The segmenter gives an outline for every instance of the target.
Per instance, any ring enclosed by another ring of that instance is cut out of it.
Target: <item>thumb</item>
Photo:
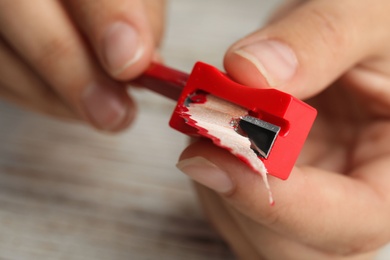
[[[380,25],[387,23],[386,5],[390,6],[388,1],[378,1],[384,4],[372,5],[368,0],[360,1],[349,0],[341,1],[314,0],[297,7],[282,18],[273,22],[264,28],[240,40],[231,47],[225,55],[224,64],[226,70],[233,79],[245,85],[256,87],[274,87],[303,99],[317,94],[346,71],[360,61],[376,54],[385,48],[387,34]]]

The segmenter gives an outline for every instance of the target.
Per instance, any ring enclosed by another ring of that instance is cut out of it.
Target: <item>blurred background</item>
[[[203,218],[189,180],[175,168],[178,156],[186,145],[187,137],[169,128],[167,124],[174,106],[172,102],[145,90],[130,90],[137,100],[140,114],[132,128],[118,135],[98,133],[85,126],[66,123],[25,111],[10,104],[0,101],[0,259],[207,259],[234,259],[229,249]],[[263,24],[268,13],[275,8],[280,1],[260,0],[237,1],[233,0],[171,0],[168,8],[166,37],[162,47],[162,54],[167,64],[178,69],[189,72],[196,61],[200,60],[222,68],[223,54],[230,44]],[[390,259],[390,253],[384,253],[377,260]]]

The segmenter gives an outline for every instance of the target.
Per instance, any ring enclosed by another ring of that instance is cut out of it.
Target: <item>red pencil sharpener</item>
[[[259,155],[259,159],[262,160],[270,175],[284,180],[288,178],[301,150],[317,114],[316,110],[307,104],[296,98],[286,93],[273,89],[260,89],[244,86],[233,81],[225,74],[214,67],[204,63],[196,63],[180,96],[170,121],[170,126],[179,131],[192,136],[199,136],[197,129],[187,124],[185,120],[181,115],[187,104],[188,98],[199,93],[204,93],[213,95],[247,109],[250,116],[277,128],[269,152],[266,157]]]

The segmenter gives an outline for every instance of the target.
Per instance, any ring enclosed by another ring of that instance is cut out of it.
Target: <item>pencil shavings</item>
[[[237,133],[235,129],[236,122],[248,114],[247,110],[241,107],[212,95],[206,95],[201,102],[189,102],[182,116],[190,126],[194,127],[198,130],[198,134],[212,140],[214,144],[227,150],[247,164],[252,169],[261,175],[269,194],[269,201],[272,206],[274,202],[272,195],[267,176],[267,170],[263,162],[258,157],[251,147],[251,141],[246,137]]]

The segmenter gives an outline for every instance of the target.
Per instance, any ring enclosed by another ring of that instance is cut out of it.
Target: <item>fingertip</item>
[[[127,93],[125,97],[124,95],[123,98],[126,100],[123,102],[127,104],[127,111],[126,116],[124,116],[122,120],[114,127],[104,131],[107,131],[113,133],[118,133],[124,131],[130,127],[133,124],[137,117],[137,108],[132,98],[127,96]]]
[[[268,88],[270,87],[267,81],[263,75],[259,71],[251,61],[238,54],[234,51],[229,51],[224,58],[224,67],[228,75],[235,81],[239,83],[250,87],[261,88]]]
[[[114,83],[110,84],[92,83],[83,90],[81,98],[82,106],[86,119],[91,125],[100,130],[111,132],[117,132],[129,126],[135,117],[135,106],[133,100],[130,98],[125,90],[125,87]]]
[[[245,45],[236,44],[237,47],[230,49],[226,55],[224,62],[226,70],[234,79],[243,84],[254,87],[263,88],[270,87],[281,88],[293,78],[298,68],[298,60],[293,50],[286,44],[277,40],[258,40]]]
[[[183,172],[197,182],[217,192],[234,206],[239,208],[243,205],[245,209],[248,204],[254,203],[263,207],[270,207],[270,202],[269,191],[264,184],[262,177],[251,169],[243,162],[228,151],[214,145],[208,140],[201,139],[185,149],[180,157],[177,167]]]
[[[102,44],[103,62],[109,74],[114,78],[120,80],[129,80],[139,75],[145,70],[152,60],[153,46],[151,43],[153,41],[147,37],[146,33],[142,34],[139,31],[136,27],[127,22],[119,21],[109,26],[106,31],[103,37]]]
[[[192,179],[197,182],[219,193],[223,194],[230,193],[234,188],[234,184],[232,180],[228,174],[206,158],[199,156],[181,160],[177,163],[176,167]]]

